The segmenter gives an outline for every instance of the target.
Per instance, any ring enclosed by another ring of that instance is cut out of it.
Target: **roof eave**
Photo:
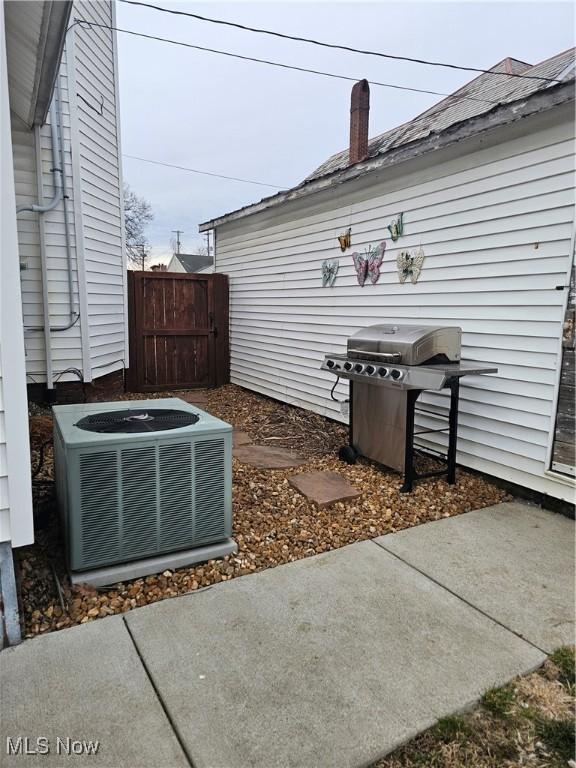
[[[452,125],[440,132],[392,149],[349,167],[335,171],[264,199],[258,202],[203,223],[199,225],[199,232],[205,232],[227,223],[266,211],[283,203],[323,191],[367,174],[449,146],[459,141],[470,138],[487,130],[498,128],[574,100],[575,96],[575,81],[571,80],[534,93],[527,97],[511,102],[498,105],[489,111]]]
[[[36,88],[30,116],[30,124],[42,125],[46,120],[56,80],[65,43],[68,24],[72,8],[72,0],[63,0],[59,2],[51,2],[46,4],[42,35],[43,55],[39,56],[36,80]]]

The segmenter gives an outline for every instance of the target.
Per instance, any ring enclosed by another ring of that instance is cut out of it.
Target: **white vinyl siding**
[[[45,339],[43,331],[31,330],[44,326],[40,248],[40,229],[43,228],[46,251],[48,299],[51,329],[63,328],[70,323],[67,261],[63,206],[61,201],[55,209],[44,214],[25,212],[18,215],[18,227],[20,248],[21,276],[28,381],[44,381],[46,369]],[[50,120],[38,130],[41,168],[37,167],[36,136],[18,121],[13,119],[13,132],[17,205],[50,201],[54,195]],[[71,232],[74,304],[78,310],[79,298],[76,264],[74,214],[74,183],[70,155],[70,110],[67,78],[65,73],[65,53],[59,76],[61,90],[66,182],[69,198],[68,208]],[[79,322],[66,330],[54,330],[51,335],[52,357],[52,369],[55,376],[69,367],[82,368],[81,324]],[[76,377],[63,376],[63,380]]]
[[[65,168],[69,198],[68,207],[72,241],[74,305],[81,318],[71,329],[51,333],[52,370],[55,377],[68,368],[80,369],[87,381],[122,367],[122,360],[127,360],[126,341],[125,259],[122,246],[121,187],[113,33],[105,30],[74,27],[69,33],[59,73],[64,129]],[[58,328],[69,324],[69,306],[63,204],[59,203],[56,209],[42,215],[26,212],[18,215],[18,225],[28,381],[46,382],[46,358],[44,332],[31,330],[44,326],[40,248],[40,227],[44,229],[48,271],[48,296],[51,327]],[[39,172],[45,203],[53,196],[51,137],[49,123],[40,129],[41,169],[37,168],[35,134],[13,115],[12,134],[17,205],[35,203],[39,198]],[[110,2],[76,3],[72,15],[108,25],[112,25],[112,11]],[[74,372],[58,377],[59,381],[78,380]],[[101,96],[104,100],[104,115],[98,115]]]
[[[417,162],[402,176],[398,168],[378,183],[365,175],[363,187],[347,194],[347,185],[216,228],[216,270],[230,276],[231,376],[234,383],[341,420],[342,416],[328,395],[334,378],[318,369],[325,353],[343,351],[349,335],[364,326],[380,322],[458,325],[463,328],[463,359],[498,366],[498,375],[464,378],[461,393],[458,461],[463,464],[562,498],[571,498],[571,490],[545,473],[554,420],[559,348],[565,296],[557,287],[565,285],[571,257],[571,240],[574,224],[574,123],[568,119],[552,127],[533,130],[507,141],[505,128],[498,143],[460,156],[417,169]],[[351,255],[385,239],[387,246],[378,284],[358,287]],[[426,257],[418,284],[399,284],[396,268],[397,253],[422,246]],[[339,270],[333,288],[321,288],[321,263],[326,259],[339,259]],[[385,225],[404,211],[405,235],[393,244]],[[341,254],[336,237],[350,225],[353,248]],[[426,393],[426,401],[447,407],[446,394]],[[346,395],[346,385],[342,382],[335,391],[340,400]],[[438,421],[431,417],[421,422],[435,428]]]
[[[125,341],[125,259],[122,234],[122,192],[118,138],[119,134],[115,70],[114,33],[103,28],[76,28],[74,41],[78,147],[81,181],[87,311],[89,330],[90,363],[93,376],[97,377],[121,368],[127,357]],[[82,18],[101,24],[113,25],[113,12],[111,2],[81,4]],[[98,114],[102,102],[102,114]]]
[[[15,547],[33,543],[32,496],[30,482],[30,454],[28,441],[24,349],[21,315],[21,300],[18,235],[16,223],[15,184],[12,162],[12,150],[4,26],[4,7],[0,2],[0,166],[2,170],[0,197],[0,542],[10,541]]]

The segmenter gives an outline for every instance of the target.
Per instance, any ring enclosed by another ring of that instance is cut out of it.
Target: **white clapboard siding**
[[[55,375],[69,367],[82,368],[82,344],[80,322],[65,331],[56,330],[70,323],[66,247],[63,206],[62,201],[55,209],[42,215],[26,212],[18,215],[20,256],[23,269],[21,275],[25,333],[27,373],[30,381],[44,381],[46,372],[46,359],[44,333],[35,329],[44,326],[40,248],[40,227],[44,228],[47,269],[47,286],[53,351],[52,366]],[[38,164],[35,135],[15,119],[13,123],[14,164],[17,204],[37,203],[41,194],[45,203],[53,197],[52,153],[50,119],[40,130]],[[74,199],[75,189],[70,152],[70,111],[68,85],[66,74],[66,54],[64,53],[59,79],[61,88],[66,181],[69,198],[68,207],[71,231],[74,302],[75,308],[79,307],[78,279],[76,265],[74,226]],[[57,354],[57,348],[67,353]],[[39,190],[38,173],[42,182]]]
[[[94,378],[121,368],[127,359],[126,332],[125,264],[122,235],[122,192],[118,138],[119,134],[115,68],[114,33],[104,29],[77,27],[74,33],[77,130],[82,206],[82,218],[90,366]],[[111,2],[81,3],[82,18],[101,24],[113,25],[113,11]],[[98,111],[103,99],[103,115]]]
[[[236,384],[343,421],[338,405],[328,397],[334,377],[318,369],[325,353],[343,351],[350,333],[380,321],[462,326],[464,359],[499,367],[498,375],[468,377],[462,382],[458,460],[464,465],[567,499],[571,489],[547,474],[547,456],[554,423],[559,344],[563,315],[564,294],[556,288],[565,284],[574,225],[574,124],[566,120],[547,128],[527,129],[524,136],[507,139],[505,130],[492,146],[405,173],[392,173],[389,181],[374,182],[366,175],[364,188],[347,194],[346,187],[308,197],[305,204],[292,203],[219,226],[216,233],[216,271],[230,275],[231,379]],[[379,283],[358,287],[350,253],[387,239]],[[397,253],[422,246],[427,256],[418,284],[399,284],[396,268]],[[322,288],[320,268],[325,259],[339,259],[339,271],[333,288]],[[404,212],[405,234],[396,244],[389,239],[386,226],[399,212]],[[335,238],[350,225],[352,229],[352,248],[342,255]],[[423,399],[446,410],[449,402],[445,393],[427,393]],[[446,437],[427,435],[427,447],[443,445]],[[437,417],[419,416],[421,424],[438,427]],[[348,385],[341,381],[335,392],[339,399],[345,398]]]
[[[59,75],[61,89],[64,132],[65,168],[69,198],[68,209],[71,233],[74,305],[81,318],[71,329],[51,333],[53,375],[70,368],[82,370],[87,381],[122,367],[126,355],[125,342],[119,338],[126,335],[125,278],[122,238],[120,180],[114,50],[110,31],[75,27],[68,35]],[[63,207],[61,202],[54,210],[42,215],[27,212],[18,215],[18,228],[28,381],[44,382],[46,378],[46,356],[44,332],[32,330],[44,326],[39,227],[43,227],[48,269],[47,288],[51,327],[57,329],[69,323],[68,279]],[[38,173],[40,169],[44,202],[52,198],[52,154],[49,122],[40,129],[39,170],[34,133],[12,115],[12,133],[17,204],[34,203],[39,200]],[[109,26],[112,21],[111,4],[106,2],[77,2],[72,13]],[[107,343],[95,338],[101,325],[107,325]],[[60,381],[77,380],[76,373],[59,376]],[[104,99],[104,116],[97,113],[101,95]]]
[[[0,2],[0,167],[2,171],[2,182],[0,189],[1,224],[0,229],[0,542],[11,542],[14,547],[30,544],[34,541],[31,485],[25,481],[30,477],[30,458],[26,401],[24,336],[22,328],[22,303],[20,277],[20,261],[16,215],[16,188],[9,105],[8,76],[5,42],[4,9]],[[16,162],[26,171],[26,156],[19,152]]]
[[[3,394],[1,348],[0,350],[0,542],[6,541],[10,539],[10,516],[8,475],[7,456],[7,440],[5,424],[5,410]]]

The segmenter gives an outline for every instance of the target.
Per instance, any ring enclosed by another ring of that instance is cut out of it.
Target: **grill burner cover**
[[[149,409],[135,409],[114,411],[89,415],[83,418],[74,425],[81,429],[92,432],[112,434],[131,433],[146,433],[170,430],[189,426],[198,422],[199,416],[190,412],[173,409],[147,408]]]

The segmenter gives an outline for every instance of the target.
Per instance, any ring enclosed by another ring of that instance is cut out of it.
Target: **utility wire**
[[[147,163],[158,165],[190,172],[203,175],[246,183],[278,189],[287,189],[283,187],[258,181],[251,180],[214,173],[168,163],[161,161],[144,158],[123,153],[123,157]]]
[[[127,4],[144,7],[174,15],[189,17],[198,20],[236,28],[242,30],[315,45],[359,54],[415,63],[430,66],[441,67],[490,75],[511,77],[535,80],[551,83],[562,82],[558,79],[532,75],[524,75],[520,73],[498,72],[485,69],[428,60],[367,50],[359,49],[349,46],[321,41],[310,38],[306,38],[270,30],[248,26],[242,24],[204,16],[199,14],[171,9],[142,2],[138,0],[119,0]]]
[[[268,60],[246,56],[221,50],[206,47],[162,37],[147,34],[131,30],[80,19],[76,19],[69,29],[76,25],[84,25],[124,33],[129,35],[171,44],[183,47],[221,55],[232,58],[259,63],[281,68],[349,81],[356,82],[362,78],[343,75],[296,66]],[[381,87],[445,97],[454,95],[447,93],[369,80],[371,85]],[[458,100],[470,100],[495,105],[501,103],[498,101],[469,96],[461,96]]]

